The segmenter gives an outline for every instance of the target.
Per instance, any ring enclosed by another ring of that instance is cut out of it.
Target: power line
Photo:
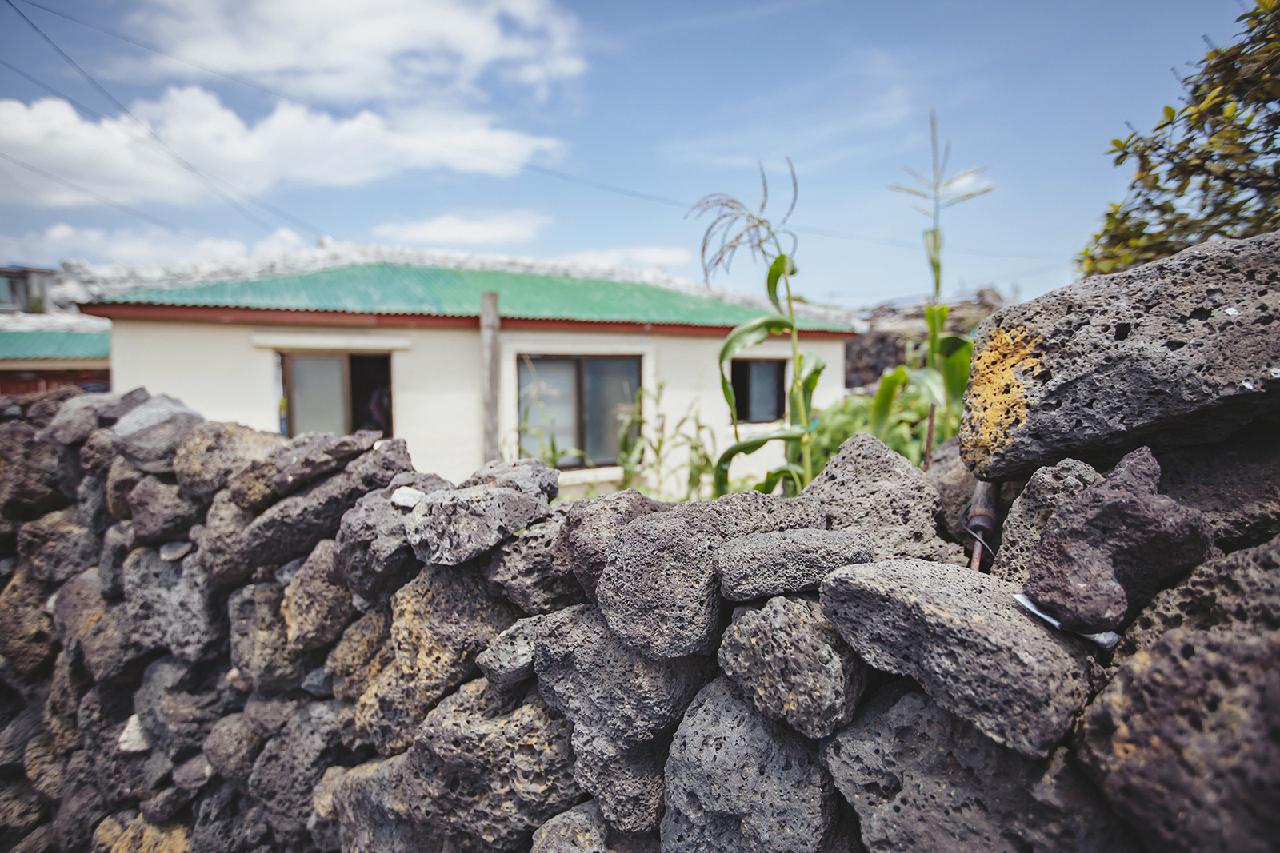
[[[47,170],[13,156],[0,150],[0,158],[41,177],[63,185],[81,194],[147,222],[167,230],[173,230],[173,226],[169,223],[128,205],[110,199]]]
[[[0,57],[0,65],[6,68],[36,86],[66,101],[81,111],[93,117],[104,120],[108,118],[100,111],[80,101],[49,83],[34,76]],[[324,233],[319,229],[283,210],[278,210],[262,201],[255,199],[257,203],[284,219],[294,222],[305,229],[313,232],[319,236]],[[168,154],[167,149],[155,142],[154,138],[149,137],[148,141]]]
[[[137,117],[125,105],[20,9],[13,0],[3,1],[92,86],[118,109],[137,124],[184,169],[198,178],[230,206],[251,222],[266,232],[270,234],[273,230],[271,225],[251,211],[235,197],[218,186],[215,181],[167,145],[151,126]],[[260,206],[282,218],[294,222],[319,235],[324,232],[250,195],[245,195]]]
[[[192,60],[172,54],[155,45],[140,41],[123,33],[87,21],[65,12],[31,0],[19,0],[24,4],[112,37],[134,46],[166,57],[190,66],[210,75],[217,76],[283,100],[289,100],[286,96],[276,90],[242,76],[222,71]]]
[[[227,72],[190,60],[124,34],[98,25],[32,0],[18,0],[25,4],[120,40],[126,43],[191,66],[207,73],[276,97],[284,102],[307,106],[293,98],[249,78]],[[624,197],[688,211],[693,206],[688,202],[635,189],[540,165],[506,160],[507,165],[565,182]],[[797,225],[791,229],[798,233],[862,244],[904,249],[918,250],[920,245],[913,242],[881,239],[824,227]],[[951,249],[954,254],[982,258],[1039,261],[1049,261],[1048,256],[1012,254],[979,250]],[[320,230],[253,197],[248,196],[261,206],[281,217],[293,221],[318,234]],[[93,84],[123,110],[122,106],[94,80]],[[17,11],[14,0],[4,0]],[[51,87],[33,80],[43,87],[52,91]],[[34,28],[34,23],[22,15]],[[82,74],[89,75],[77,65]],[[66,54],[54,45],[60,53]]]

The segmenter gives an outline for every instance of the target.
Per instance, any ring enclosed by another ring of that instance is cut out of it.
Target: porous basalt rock
[[[436,702],[476,672],[475,657],[519,617],[506,602],[490,594],[474,567],[427,567],[412,581],[399,589],[392,599],[392,621],[389,634],[390,660],[370,683],[356,705],[356,729],[383,753],[403,750],[411,743],[414,729]]]
[[[216,610],[221,601],[216,596],[202,564],[192,555],[179,562],[165,561],[156,548],[135,548],[126,559],[121,571],[124,600],[123,608],[129,646],[140,651],[167,649],[180,658],[190,661],[202,660],[214,652],[223,636],[223,622]]]
[[[1121,661],[1146,648],[1166,632],[1175,628],[1201,631],[1222,627],[1233,627],[1258,633],[1280,631],[1280,536],[1265,544],[1209,560],[1196,568],[1179,584],[1157,595],[1127,630],[1116,652],[1117,659]]]
[[[1208,555],[1213,540],[1206,516],[1156,492],[1161,471],[1150,451],[1144,448],[1126,455],[1104,481],[1091,484],[1051,516],[1028,562],[1028,579],[1022,588],[1029,598],[1066,628],[1083,633],[1117,630],[1130,620],[1156,593],[1178,580]]]
[[[184,495],[198,502],[207,504],[213,496],[250,465],[264,460],[286,443],[287,439],[279,434],[256,430],[235,423],[205,422],[196,426],[175,452],[173,463],[174,475]]]
[[[1212,529],[1215,546],[1230,551],[1262,543],[1280,534],[1280,443],[1275,440],[1280,423],[1259,423],[1224,442],[1165,451],[1157,455],[1161,469],[1160,492],[1181,504],[1204,512]]]
[[[647,836],[619,836],[610,832],[596,801],[587,801],[555,816],[542,825],[533,835],[531,853],[657,853],[660,847],[656,838]]]
[[[828,576],[821,589],[822,610],[844,639],[865,661],[877,669],[913,677],[942,707],[970,722],[993,740],[1032,757],[1046,757],[1067,732],[1074,716],[1087,702],[1094,677],[1093,664],[1080,643],[1054,631],[1026,612],[1013,600],[1018,588],[990,576],[953,566],[916,560],[897,560],[845,567]]]
[[[288,642],[286,623],[280,612],[285,593],[279,584],[263,582],[245,586],[231,595],[228,601],[231,663],[250,686],[261,692],[279,692],[299,687],[306,672],[305,650]]]
[[[258,752],[265,738],[246,722],[243,714],[236,712],[223,717],[214,724],[202,744],[202,752],[215,772],[233,784],[243,786],[247,784]]]
[[[1280,233],[1244,239],[1208,242],[1161,260],[1113,275],[1091,277],[1032,300],[1000,310],[979,325],[960,435],[963,457],[982,479],[1006,479],[1069,456],[1079,458],[1148,444],[1160,448],[1220,440],[1234,428],[1280,411],[1280,376],[1271,372],[1280,362],[1280,339],[1271,325],[1280,313],[1280,295],[1273,273],[1280,260]]]
[[[1132,656],[1086,710],[1078,754],[1110,802],[1133,826],[1141,829],[1152,848],[1186,851],[1211,849],[1266,850],[1274,841],[1280,822],[1280,745],[1275,735],[1275,697],[1280,694],[1280,672],[1274,664],[1280,652],[1280,632],[1230,628],[1202,631],[1177,627]]]
[[[335,574],[334,566],[337,549],[334,540],[321,540],[285,588],[281,608],[286,630],[286,640],[291,647],[302,650],[318,649],[331,645],[341,634],[353,615],[351,595],[347,589],[330,581]]]
[[[127,499],[135,542],[142,544],[158,544],[181,536],[197,520],[199,508],[195,502],[183,496],[177,485],[164,483],[154,476],[146,476],[128,493]]]
[[[491,685],[502,688],[512,688],[534,677],[534,648],[537,635],[544,620],[543,616],[532,616],[519,620],[500,633],[476,659],[477,664]]]
[[[1126,851],[1136,849],[1137,842],[1060,750],[1047,759],[1033,760],[993,742],[971,725],[947,712],[910,682],[900,681],[883,686],[860,710],[856,719],[823,745],[822,757],[837,787],[859,815],[862,841],[870,851],[985,850],[1012,853],[1028,850]]]
[[[866,686],[867,674],[865,663],[845,645],[832,625],[824,618],[816,600],[780,597],[771,598],[761,609],[748,611],[736,618],[724,634],[718,656],[721,669],[763,715],[786,723],[808,738],[826,737],[850,719]]]
[[[325,662],[325,671],[331,676],[333,693],[336,698],[351,701],[357,700],[391,660],[392,652],[387,642],[391,620],[389,614],[383,611],[374,611],[363,615],[350,624],[330,651]]]
[[[440,565],[458,565],[482,555],[516,532],[545,516],[549,508],[545,496],[499,486],[476,485],[434,492],[425,496],[411,512],[406,522],[407,537],[419,559],[424,562]]]
[[[173,455],[203,418],[175,398],[162,394],[150,398],[123,415],[112,427],[114,446],[131,465],[144,473],[165,474],[173,472]]]
[[[990,574],[1019,586],[1027,581],[1030,570],[1029,565],[1045,527],[1053,513],[1070,502],[1088,486],[1103,480],[1103,476],[1090,466],[1077,460],[1065,459],[1052,466],[1041,468],[1029,477],[1025,486],[1011,505],[1001,525],[999,549],[990,568]]]
[[[572,570],[572,556],[562,543],[567,514],[571,505],[560,504],[543,519],[518,532],[490,554],[485,577],[502,588],[508,598],[527,614],[545,614],[587,600]]]
[[[618,492],[573,502],[568,511],[561,544],[571,555],[569,562],[580,585],[590,600],[595,601],[597,584],[607,565],[609,552],[622,529],[631,521],[641,516],[670,509],[673,505],[654,500],[631,488]]]
[[[663,851],[743,850],[794,853],[825,850],[836,828],[837,805],[833,785],[812,747],[798,736],[764,718],[734,692],[725,678],[718,678],[700,691],[674,736],[666,766],[667,806],[661,829]]]
[[[49,584],[60,584],[97,562],[100,548],[93,531],[82,524],[76,511],[71,508],[50,513],[23,525],[17,537],[17,545],[19,560],[36,580]]]
[[[254,762],[247,789],[265,807],[274,835],[282,841],[305,839],[306,822],[311,810],[311,800],[315,786],[329,764],[334,763],[341,746],[343,725],[349,724],[349,712],[339,703],[315,703],[303,704],[276,736],[267,741]]]
[[[675,727],[693,696],[712,674],[712,661],[705,659],[650,659],[625,645],[609,630],[598,612],[589,605],[576,605],[545,617],[535,640],[534,666],[542,696],[574,723],[585,723],[625,744],[644,743],[668,733]]]
[[[434,475],[415,472],[405,472],[396,475],[387,487],[364,495],[343,516],[336,538],[337,554],[335,580],[340,580],[352,592],[369,601],[382,601],[410,579],[419,564],[406,535],[405,526],[408,509],[396,503],[393,497],[401,488],[415,489],[425,495],[439,490],[453,488],[449,482]]]
[[[375,432],[358,432],[352,435],[338,436],[322,433],[304,433],[275,448],[264,457],[248,461],[227,483],[232,501],[247,512],[260,512],[278,500],[345,468],[349,462],[370,450],[380,436]]]
[[[864,532],[875,544],[877,558],[910,557],[962,564],[966,562],[962,548],[941,538],[939,531],[941,508],[940,496],[925,474],[870,434],[858,433],[847,439],[823,469],[801,493],[801,499],[811,501],[830,517],[830,528]]]
[[[18,571],[0,591],[0,623],[5,627],[0,632],[0,653],[12,668],[22,675],[33,675],[42,669],[53,659],[54,651],[51,619],[45,608],[45,592],[41,584],[25,571]]]
[[[593,728],[589,722],[574,724],[572,739],[574,758],[574,779],[580,787],[594,797],[607,824],[621,833],[631,835],[657,832],[664,807],[664,766],[667,756],[667,738],[651,743],[625,745]]]
[[[871,561],[875,550],[872,539],[863,533],[847,530],[800,529],[757,533],[727,542],[715,551],[714,558],[723,596],[732,601],[746,601],[790,593],[816,591],[827,574],[840,566]]]
[[[817,501],[781,498],[750,491],[702,503],[692,503],[632,520],[618,536],[596,590],[600,610],[610,629],[627,644],[650,657],[667,659],[714,651],[722,610],[714,553],[724,543],[753,533],[802,528],[824,528],[829,517]]]

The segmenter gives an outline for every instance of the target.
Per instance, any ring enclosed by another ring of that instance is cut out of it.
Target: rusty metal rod
[[[997,499],[999,484],[981,480],[976,483],[965,520],[965,527],[975,539],[970,560],[970,568],[980,571],[983,548],[992,551],[990,544],[998,530],[997,511]]]

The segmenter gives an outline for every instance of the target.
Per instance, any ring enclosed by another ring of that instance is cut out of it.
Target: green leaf
[[[968,383],[973,349],[972,340],[951,336],[960,342],[960,346],[943,356],[939,366],[946,390],[949,408],[960,411],[965,390]]]
[[[909,377],[907,369],[900,365],[892,370],[888,369],[883,373],[871,406],[870,415],[871,432],[883,441],[890,425],[890,418],[895,400],[900,390],[907,384]]]
[[[716,496],[722,496],[728,492],[729,476],[729,468],[734,458],[739,455],[753,453],[771,441],[797,441],[805,434],[805,430],[794,427],[788,427],[763,435],[740,441],[732,445],[722,453],[716,463],[714,473],[714,487]]]
[[[805,427],[809,425],[798,422],[801,409],[807,414],[809,421],[814,415],[812,403],[813,395],[826,365],[825,361],[812,353],[803,353],[800,358],[799,375],[794,378],[789,391],[789,420],[793,425]],[[796,396],[797,390],[801,396],[798,401]]]
[[[945,407],[947,401],[945,385],[942,374],[939,370],[932,368],[908,370],[910,383],[921,393],[928,403],[941,407]]]
[[[1176,117],[1176,112],[1173,106],[1166,105],[1163,109],[1163,118],[1165,122],[1173,122]]]
[[[784,313],[778,294],[778,286],[783,275],[792,275],[796,274],[796,269],[792,264],[790,258],[785,254],[779,254],[770,265],[767,276],[767,290],[769,300],[780,314]]]
[[[804,488],[803,478],[804,474],[803,469],[798,465],[789,463],[777,467],[768,472],[763,480],[753,488],[758,491],[768,494],[773,492],[779,483],[785,479],[790,479],[792,493],[797,493]]]
[[[766,340],[770,335],[789,333],[793,326],[792,321],[781,315],[765,315],[742,324],[732,330],[723,342],[719,357],[719,364],[723,396],[729,407],[735,438],[738,438],[738,422],[736,414],[736,399],[729,376],[729,363],[737,354]]]

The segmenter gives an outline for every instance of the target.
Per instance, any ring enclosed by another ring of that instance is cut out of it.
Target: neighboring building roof
[[[101,318],[75,314],[0,314],[0,361],[43,360],[108,360],[110,352],[110,322]]]
[[[104,292],[84,309],[105,316],[127,316],[133,312],[113,310],[112,306],[151,306],[156,308],[235,309],[406,317],[478,318],[483,291],[497,291],[501,316],[506,319],[692,327],[732,327],[760,315],[765,309],[758,303],[685,287],[559,273],[496,268],[465,268],[382,262],[357,264],[237,280],[208,281]],[[803,330],[845,333],[853,331],[848,322],[822,315],[801,317],[800,326]]]

